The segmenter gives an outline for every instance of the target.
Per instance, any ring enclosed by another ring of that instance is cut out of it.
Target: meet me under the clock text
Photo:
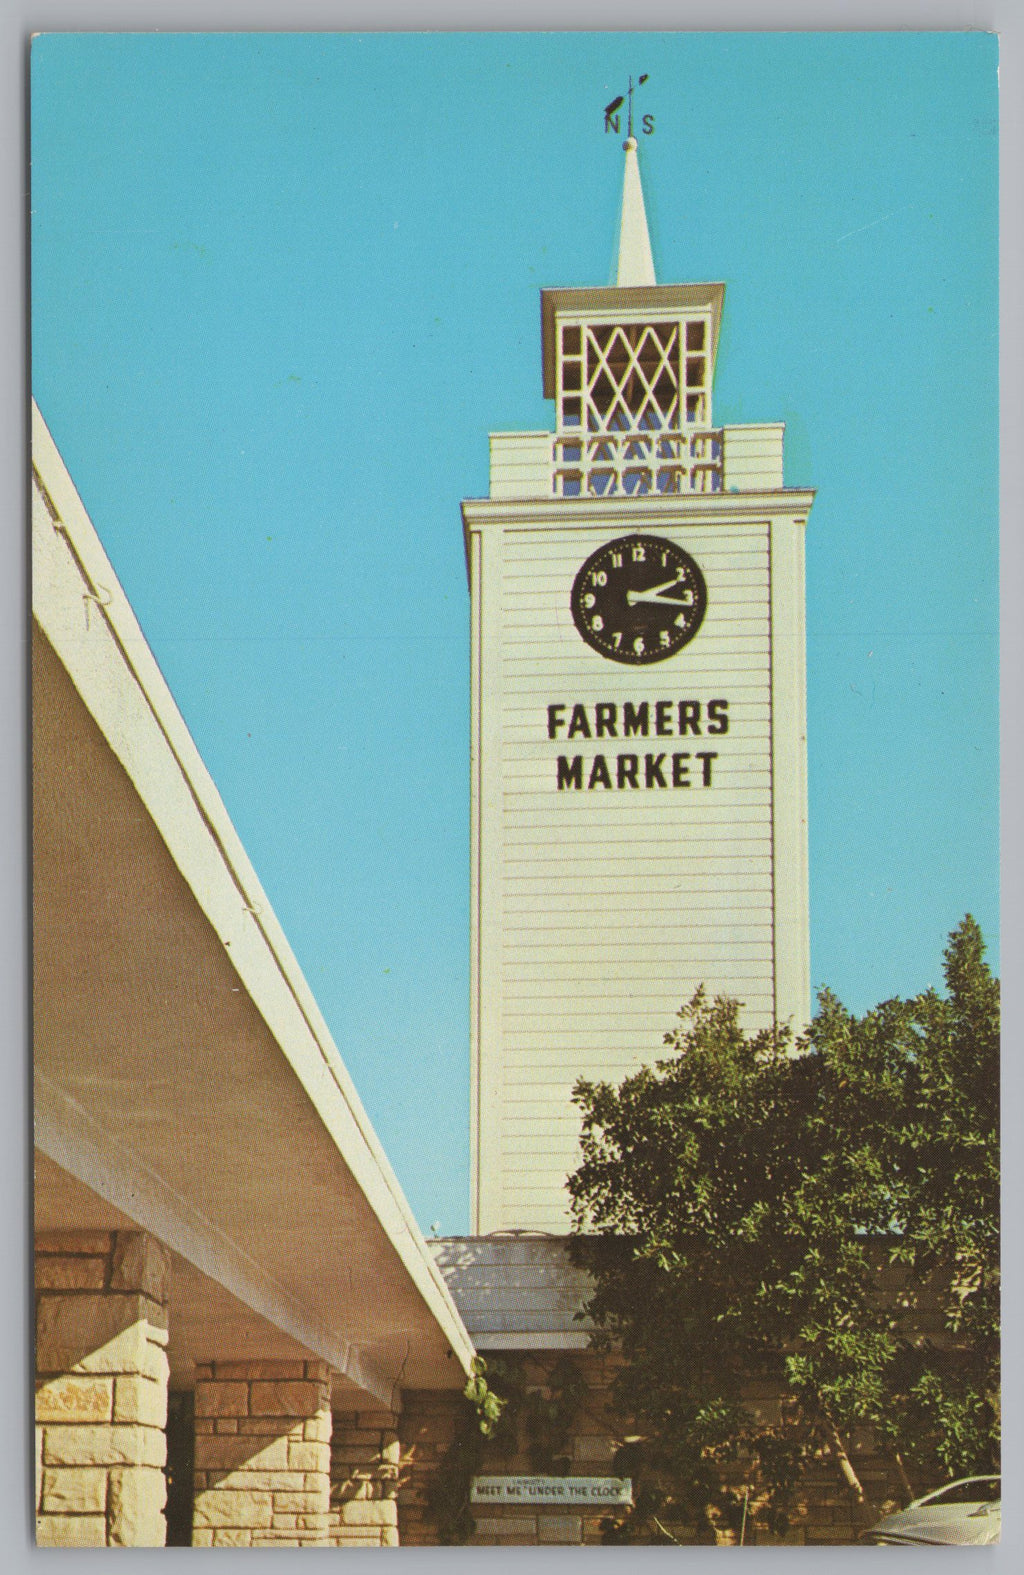
[[[555,703],[547,705],[547,735],[550,740],[660,738],[702,739],[704,735],[720,736],[729,732],[728,700],[719,698],[703,702],[699,700],[666,700],[631,702]],[[559,791],[570,790],[712,787],[714,780],[714,763],[718,757],[717,749],[666,750],[561,754],[556,760],[556,784]]]

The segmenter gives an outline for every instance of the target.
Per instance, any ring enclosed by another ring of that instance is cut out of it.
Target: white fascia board
[[[518,1332],[503,1331],[479,1332],[474,1336],[478,1348],[483,1351],[509,1350],[534,1351],[581,1351],[589,1349],[591,1344],[588,1332],[581,1331],[560,1331],[546,1333],[542,1331]]]
[[[804,521],[814,502],[815,490],[804,488],[775,488],[739,492],[689,493],[666,495],[525,499],[468,499],[461,502],[465,530],[514,526],[521,522],[532,528],[547,523],[605,530],[619,523],[633,527],[645,522],[666,527],[691,523],[747,524],[763,520],[767,514],[789,513],[797,522]]]
[[[37,406],[32,406],[33,465],[54,519],[53,535],[64,542],[60,572],[33,574],[33,613],[90,713],[132,781],[177,866],[224,946],[240,979],[321,1118],[323,1125],[381,1224],[395,1252],[464,1371],[468,1371],[475,1351],[448,1290],[427,1249],[414,1217],[360,1101],[354,1085],[207,770],[190,735]],[[141,696],[155,724],[144,742],[127,722]],[[37,550],[52,560],[53,542],[40,541]],[[86,618],[100,638],[82,638]]]

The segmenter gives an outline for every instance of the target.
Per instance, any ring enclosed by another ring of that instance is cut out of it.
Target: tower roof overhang
[[[712,325],[711,357],[713,363],[717,352],[725,290],[723,282],[615,287],[551,288],[541,290],[543,389],[545,398],[555,398],[557,348],[556,319],[563,316],[581,319],[598,315],[614,315],[619,322],[640,321],[662,314],[673,314],[704,310],[710,313]]]

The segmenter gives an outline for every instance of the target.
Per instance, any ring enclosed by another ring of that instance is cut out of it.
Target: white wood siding
[[[723,427],[723,463],[725,488],[729,491],[738,491],[783,488],[783,463],[784,423],[766,424],[730,426]]]
[[[776,973],[776,1011],[779,1021],[789,1020],[797,1030],[806,1024],[810,1009],[810,975],[806,694],[805,572],[805,516],[774,518],[771,529],[773,636],[773,704],[774,862],[779,874],[775,890]]]
[[[751,1028],[771,1022],[775,1013],[770,520],[661,525],[647,517],[631,525],[612,520],[600,534],[549,521],[484,530],[479,638],[482,707],[473,729],[481,752],[476,786],[483,901],[501,904],[480,918],[478,1041],[481,1151],[477,1168],[478,1230],[512,1227],[565,1230],[564,1178],[577,1164],[579,1116],[569,1097],[577,1076],[619,1079],[662,1052],[662,1036],[698,986],[739,997]],[[575,573],[596,544],[633,528],[667,536],[697,558],[708,585],[708,611],[698,636],[674,658],[645,667],[612,663],[584,645],[572,621],[569,599]],[[664,756],[664,775],[675,751],[690,753],[691,787],[557,788],[557,757],[606,755],[613,773],[618,753],[638,754],[643,781],[645,755]],[[618,738],[566,738],[573,705],[584,705],[593,730],[597,702],[618,706]],[[622,737],[622,706],[627,701],[649,705],[649,736]],[[678,702],[700,702],[700,732],[678,737]],[[707,733],[710,700],[728,701],[728,733]],[[672,734],[656,737],[654,705],[671,701]],[[565,705],[560,737],[548,738],[547,705]],[[711,786],[704,786],[697,750],[713,750]]]
[[[549,496],[552,491],[552,453],[553,435],[549,432],[507,432],[490,434],[490,497],[495,498],[536,498]]]

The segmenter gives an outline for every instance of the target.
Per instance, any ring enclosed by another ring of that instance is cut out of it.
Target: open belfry
[[[809,1011],[804,573],[804,532],[814,492],[783,485],[783,423],[714,425],[712,387],[725,292],[723,283],[656,283],[635,139],[627,136],[617,276],[613,287],[551,288],[541,291],[544,392],[555,404],[555,431],[491,434],[490,497],[462,503],[472,606],[472,1229],[565,1232],[569,1224],[565,1178],[576,1167],[579,1115],[570,1097],[578,1076],[616,1081],[655,1057],[679,1007],[700,987],[741,1000],[745,1027],[806,1023]]]

